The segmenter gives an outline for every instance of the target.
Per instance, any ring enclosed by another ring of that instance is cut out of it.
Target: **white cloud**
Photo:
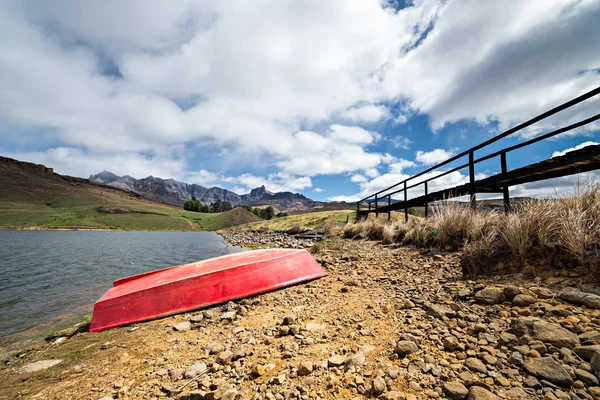
[[[351,182],[364,182],[368,181],[368,178],[363,175],[359,174],[356,174],[351,177]]]
[[[353,122],[376,122],[383,118],[387,117],[389,113],[388,109],[384,106],[370,105],[362,105],[364,106],[353,107],[346,110],[341,113],[341,117],[345,119],[349,120]]]
[[[379,171],[375,168],[368,168],[370,169],[365,169],[363,172],[367,177],[372,178],[378,177],[380,175]]]
[[[186,183],[193,183],[206,186],[215,184],[219,182],[219,178],[218,174],[205,170],[207,169],[201,169],[203,170],[188,173],[186,179]]]
[[[420,45],[395,60],[385,74],[383,89],[391,96],[399,96],[407,101],[409,108],[428,115],[433,129],[438,129],[450,123],[465,119],[484,124],[497,120],[501,129],[526,120],[598,86],[598,67],[600,63],[600,41],[596,40],[600,32],[600,5],[597,1],[561,0],[544,1],[491,2],[481,1],[449,1],[438,9],[434,27]],[[560,126],[594,115],[600,104],[600,99],[596,98],[559,115],[528,131],[527,136],[539,132],[541,127]]]
[[[416,165],[413,161],[402,159],[398,159],[397,161],[390,164],[389,165],[390,173],[397,174],[401,173],[405,168],[415,167]]]
[[[579,150],[585,147],[593,145],[599,145],[600,143],[591,141],[586,141],[574,147],[565,149],[566,150],[561,151],[557,151],[553,152],[552,157],[556,157],[565,155],[567,153],[575,150]]]
[[[410,145],[415,142],[406,137],[401,135],[397,135],[397,136],[391,138],[387,140],[395,146],[396,148],[406,150],[410,149]]]
[[[87,178],[90,175],[95,174],[106,169],[118,175],[129,175],[139,179],[150,175],[156,177],[182,179],[185,171],[185,161],[178,159],[158,156],[148,157],[132,152],[111,153],[107,152],[87,152],[80,149],[67,147],[59,147],[43,152],[13,153],[2,154],[8,157],[28,161],[45,165],[53,168],[56,173]]]
[[[324,191],[324,190],[320,188],[316,188],[312,190],[315,191],[313,192],[320,193]]]
[[[456,151],[452,150],[436,149],[428,152],[422,151],[416,151],[416,160],[422,164],[427,166],[430,165],[434,165],[444,161],[455,155]]]
[[[78,175],[109,169],[122,173],[180,178],[194,172],[183,152],[173,155],[171,149],[198,143],[230,148],[239,159],[262,159],[287,175],[300,178],[293,186],[300,188],[314,175],[359,173],[376,178],[382,165],[392,161],[370,148],[381,136],[359,125],[393,117],[398,124],[414,113],[426,114],[434,130],[459,120],[472,120],[484,124],[494,121],[502,128],[533,116],[596,86],[600,61],[600,5],[596,1],[564,0],[505,2],[423,0],[397,12],[387,2],[362,0],[241,2],[230,0],[215,2],[182,0],[175,4],[134,0],[105,2],[74,7],[72,1],[37,2],[0,2],[0,116],[3,126],[2,138],[24,137],[33,142],[43,137],[54,149],[43,153],[19,151],[25,160],[42,159],[59,170]],[[559,126],[596,113],[600,103],[597,99],[557,116],[543,126]],[[423,153],[423,163],[436,163]],[[402,138],[399,149],[411,145]],[[527,135],[538,133],[540,128],[528,130]],[[0,143],[0,152],[9,150]]]
[[[221,177],[221,181],[245,186],[248,189],[259,187],[264,185],[266,189],[273,192],[294,191],[302,190],[312,186],[311,178],[307,176],[290,176],[279,173],[271,174],[266,178],[247,173],[234,177]]]

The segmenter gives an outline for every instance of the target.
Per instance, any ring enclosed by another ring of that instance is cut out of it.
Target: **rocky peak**
[[[89,180],[102,183],[107,184],[114,182],[120,179],[121,177],[111,172],[105,170],[95,175],[90,175]]]

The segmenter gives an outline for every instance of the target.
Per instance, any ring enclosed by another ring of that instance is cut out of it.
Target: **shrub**
[[[335,234],[335,219],[333,216],[329,216],[331,217],[328,217],[326,223],[325,222],[324,235],[326,237],[333,237]]]
[[[381,240],[383,237],[383,229],[384,223],[380,219],[374,218],[370,218],[366,220],[357,224],[357,235],[364,239],[377,240]]]
[[[343,237],[349,239],[354,238],[355,234],[355,227],[356,225],[352,223],[346,223],[346,224],[343,228],[342,233],[343,231]]]
[[[298,234],[302,232],[302,229],[300,225],[298,224],[297,224],[288,230],[288,234],[294,235]]]
[[[399,226],[400,222],[394,221],[390,223],[386,223],[383,228],[382,235],[382,239],[384,244],[389,244],[393,243],[397,241],[398,231]]]

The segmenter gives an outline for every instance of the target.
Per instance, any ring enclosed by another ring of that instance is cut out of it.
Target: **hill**
[[[127,175],[122,177],[107,171],[89,176],[90,181],[138,193],[146,197],[159,202],[180,206],[186,201],[194,197],[200,202],[207,205],[218,200],[227,201],[234,206],[244,205],[257,206],[272,206],[279,211],[285,210],[290,211],[306,211],[315,207],[327,205],[328,203],[314,201],[299,193],[286,192],[270,192],[264,185],[253,189],[247,194],[239,195],[229,190],[218,187],[207,188],[201,185],[191,184],[170,179],[166,179],[150,176],[141,179],[137,179]]]
[[[237,225],[227,231],[231,232],[254,231],[259,231],[263,230],[271,232],[286,232],[294,228],[298,227],[304,230],[311,230],[320,228],[324,228],[325,224],[329,219],[333,219],[336,224],[343,224],[347,222],[354,222],[355,212],[350,210],[337,210],[333,211],[326,211],[305,213],[267,220],[260,221]]]
[[[203,214],[185,211],[177,207],[156,202],[143,197],[138,193],[79,178],[56,174],[52,169],[41,165],[18,161],[10,158],[0,157],[0,228],[31,229],[116,229],[139,230],[215,230],[239,224],[260,220],[257,216],[242,209],[236,209],[226,213],[216,214]]]

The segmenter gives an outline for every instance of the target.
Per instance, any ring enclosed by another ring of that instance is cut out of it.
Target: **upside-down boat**
[[[115,327],[196,309],[259,294],[328,275],[306,250],[274,249],[265,249],[238,253],[136,275],[115,281],[113,287],[109,290],[95,303],[90,331],[95,332]]]

